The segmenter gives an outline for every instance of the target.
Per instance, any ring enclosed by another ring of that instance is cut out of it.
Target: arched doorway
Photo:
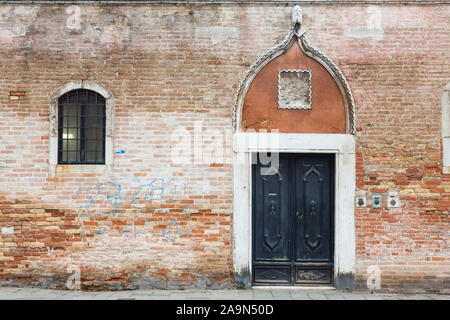
[[[293,10],[291,29],[282,43],[269,50],[252,65],[239,85],[233,110],[234,152],[233,166],[234,194],[233,199],[234,251],[234,270],[236,284],[245,287],[256,285],[300,285],[305,283],[332,284],[340,288],[353,288],[355,269],[354,195],[355,189],[355,109],[352,95],[345,77],[331,60],[310,45],[306,38],[302,23],[301,9],[297,6]],[[258,154],[262,154],[263,164],[258,164]]]

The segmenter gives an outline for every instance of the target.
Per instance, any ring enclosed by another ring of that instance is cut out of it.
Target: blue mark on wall
[[[148,182],[142,181],[137,177],[114,179],[104,183],[82,185],[77,191],[74,198],[78,203],[79,216],[82,221],[95,221],[95,234],[100,235],[117,231],[121,236],[135,238],[139,234],[146,234],[150,232],[155,236],[174,242],[178,236],[190,234],[190,229],[182,231],[181,224],[172,216],[155,221],[151,219],[151,214],[161,214],[165,215],[176,212],[178,217],[182,218],[190,215],[190,205],[178,203],[186,198],[186,183],[177,180],[160,178]],[[121,219],[122,215],[127,224],[118,230],[112,227],[113,222]],[[135,211],[134,217],[125,211],[124,207],[131,207]],[[173,208],[169,204],[177,204]],[[139,218],[141,223],[136,225]],[[82,230],[84,236],[86,231]],[[139,207],[144,206],[143,210]],[[141,224],[144,219],[144,225]]]

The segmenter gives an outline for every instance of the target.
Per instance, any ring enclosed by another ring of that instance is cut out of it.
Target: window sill
[[[52,166],[55,176],[59,176],[67,174],[76,173],[106,173],[110,171],[110,166],[106,164],[56,164]]]

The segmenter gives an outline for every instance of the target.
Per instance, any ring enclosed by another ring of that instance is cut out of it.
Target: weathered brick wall
[[[273,4],[174,5],[166,4],[81,6],[80,29],[75,28],[65,5],[2,5],[0,10],[0,227],[5,228],[0,236],[0,279],[5,283],[65,287],[69,266],[80,266],[83,288],[188,287],[233,287],[232,262],[232,206],[231,109],[236,87],[248,66],[261,54],[284,38],[289,27],[291,7]],[[357,255],[357,279],[360,286],[365,286],[367,265],[379,265],[382,273],[382,288],[420,288],[441,290],[448,286],[449,254],[448,249],[450,193],[450,176],[441,175],[440,101],[444,85],[450,81],[450,25],[450,7],[445,5],[379,5],[304,5],[304,23],[309,41],[332,58],[349,80],[357,106],[357,190],[386,194],[389,188],[399,192],[402,206],[396,209],[372,209],[368,206],[356,209]],[[114,164],[108,169],[82,169],[72,166],[49,167],[49,125],[50,95],[59,87],[73,80],[89,80],[108,90],[115,99],[114,140]],[[182,139],[175,133],[193,134],[199,126],[207,139],[216,131],[223,139],[226,160],[216,163],[172,164],[171,146]],[[26,93],[17,99],[10,96],[12,90]]]

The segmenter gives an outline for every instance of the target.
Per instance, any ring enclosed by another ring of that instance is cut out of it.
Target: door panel
[[[333,253],[333,223],[334,201],[333,179],[334,155],[318,154],[279,154],[279,170],[260,170],[268,167],[258,163],[253,165],[252,178],[252,216],[253,280],[255,284],[275,284],[330,283],[332,279]]]
[[[256,282],[284,283],[289,284],[291,281],[291,270],[290,266],[255,266],[254,271],[254,275]]]
[[[253,209],[255,218],[253,226],[254,234],[254,259],[258,261],[287,262],[291,260],[290,243],[289,209],[288,206],[289,201],[288,174],[288,163],[287,159],[283,159],[279,165],[279,169],[275,174],[269,175],[261,175],[262,169],[268,166],[256,165],[254,172],[254,190],[255,200]]]
[[[296,283],[325,283],[323,284],[331,283],[332,279],[332,273],[331,275],[332,268],[328,267],[315,266],[313,267],[296,267]]]
[[[331,255],[331,240],[332,208],[331,204],[333,199],[330,198],[332,186],[330,185],[331,181],[330,173],[332,164],[329,158],[321,156],[310,157],[306,156],[300,159],[297,158],[295,167],[296,173],[296,195],[295,199],[297,211],[296,222],[295,257],[296,261],[313,262],[329,262]]]

